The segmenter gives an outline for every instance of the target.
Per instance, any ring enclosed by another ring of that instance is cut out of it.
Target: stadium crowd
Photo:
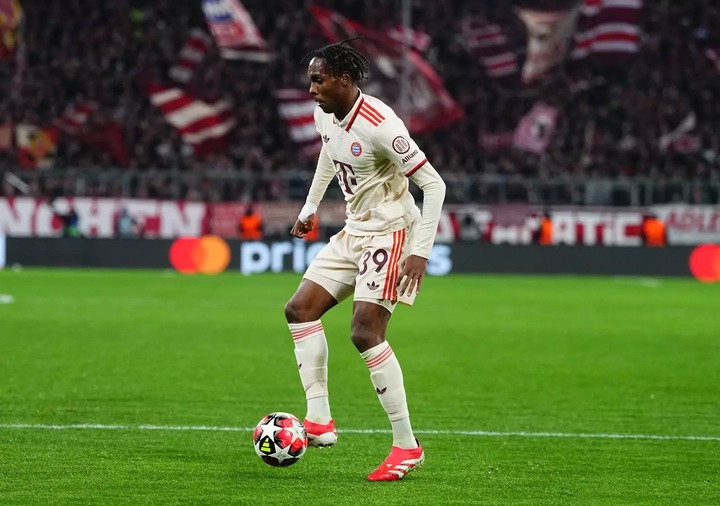
[[[469,15],[479,15],[502,26],[521,62],[526,47],[525,29],[506,1],[414,0],[413,27],[428,34],[433,39],[426,55],[465,114],[465,118],[446,128],[416,137],[435,167],[446,173],[475,173],[552,178],[570,175],[618,178],[720,179],[720,70],[706,54],[706,49],[720,46],[720,4],[711,0],[646,1],[641,16],[641,50],[633,64],[616,67],[566,61],[553,75],[533,87],[497,85],[468,51],[459,36],[459,22]],[[280,87],[307,87],[301,58],[310,50],[326,43],[302,0],[243,0],[245,5],[276,58],[268,64],[223,60],[213,45],[188,86],[197,97],[210,101],[229,95],[234,100],[237,125],[230,133],[228,153],[198,158],[148,99],[142,80],[166,77],[192,26],[207,29],[199,0],[21,0],[26,19],[23,36],[24,70],[20,75],[11,61],[0,61],[0,122],[49,125],[69,104],[93,100],[98,105],[87,126],[112,121],[119,124],[127,151],[129,170],[177,169],[190,172],[208,168],[263,175],[265,198],[273,198],[272,173],[290,169],[312,171],[315,160],[300,160],[277,110],[272,91]],[[556,135],[543,157],[483,142],[484,137],[507,134],[538,99],[561,110]],[[388,0],[326,0],[317,2],[378,30],[400,25],[399,3]],[[65,135],[58,144],[55,169],[88,169],[118,165],[109,153]],[[659,138],[672,130],[692,111],[696,114],[695,146],[678,150],[660,149]],[[18,169],[14,154],[0,152],[0,170]],[[161,183],[151,193],[164,196]]]

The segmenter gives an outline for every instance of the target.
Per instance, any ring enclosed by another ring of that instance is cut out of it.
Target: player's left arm
[[[398,276],[400,294],[419,292],[435,238],[445,196],[446,186],[443,180],[411,137],[401,120],[397,119],[387,121],[380,125],[375,141],[375,146],[423,191],[422,221],[419,226],[418,239],[411,247],[409,254],[401,266]]]
[[[423,190],[422,222],[419,226],[418,238],[417,242],[411,245],[412,249],[401,267],[398,277],[401,283],[399,290],[400,294],[419,292],[435,238],[447,187],[441,177],[430,163],[426,162],[425,164],[408,177]]]

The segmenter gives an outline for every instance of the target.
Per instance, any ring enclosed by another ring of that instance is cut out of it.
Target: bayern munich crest
[[[353,142],[351,145],[350,149],[352,154],[353,155],[357,157],[361,155],[362,153],[362,148],[359,142]]]

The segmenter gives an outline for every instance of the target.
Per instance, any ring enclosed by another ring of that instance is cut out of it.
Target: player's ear
[[[352,84],[352,80],[348,72],[343,72],[340,77],[340,80],[343,87],[344,87],[348,86]]]

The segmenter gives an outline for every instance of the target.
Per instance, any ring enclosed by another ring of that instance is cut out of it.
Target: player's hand
[[[426,271],[427,259],[416,255],[409,255],[402,264],[398,277],[400,287],[399,288],[400,295],[419,293],[422,281]]]
[[[298,219],[292,228],[290,234],[293,236],[301,239],[305,237],[307,233],[313,230],[314,214],[311,214],[306,222],[303,222]]]

